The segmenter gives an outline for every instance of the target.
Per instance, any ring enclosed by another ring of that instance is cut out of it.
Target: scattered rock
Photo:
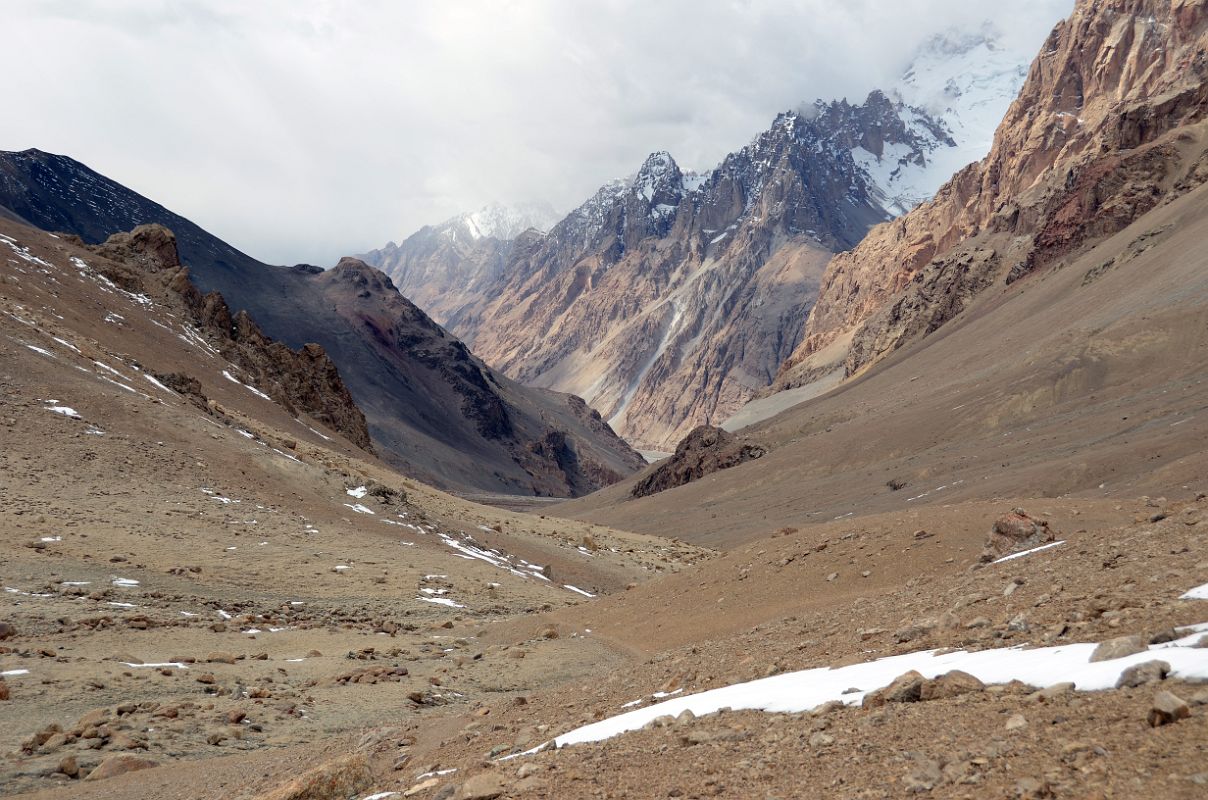
[[[1072,682],[1061,682],[1040,690],[1036,693],[1037,699],[1044,701],[1051,700],[1075,691],[1075,684]]]
[[[12,623],[0,621],[0,642],[14,637],[17,635],[17,630]]]
[[[1020,800],[1042,800],[1045,798],[1050,798],[1054,796],[1053,790],[1047,782],[1034,778],[1022,778],[1017,781],[1014,792],[1014,796]]]
[[[922,688],[927,680],[921,673],[913,670],[898,677],[885,688],[866,694],[862,704],[866,707],[873,707],[881,705],[887,702],[918,702],[921,698]]]
[[[926,701],[953,697],[964,694],[980,692],[985,689],[984,683],[973,675],[959,670],[953,670],[924,683],[920,690],[920,700]]]
[[[1164,680],[1171,671],[1171,666],[1168,662],[1159,660],[1153,660],[1133,665],[1124,670],[1115,684],[1116,688],[1132,688]]]
[[[455,796],[459,800],[493,800],[504,794],[506,787],[503,777],[498,774],[490,772],[483,772],[471,777],[464,782]]]
[[[1005,727],[1007,731],[1011,731],[1020,730],[1027,727],[1028,723],[1026,718],[1021,714],[1014,714],[1009,717],[1006,723]]]
[[[1131,635],[1107,640],[1100,643],[1091,654],[1089,661],[1093,663],[1121,658],[1138,653],[1146,651],[1147,647],[1145,638],[1139,635]]]
[[[57,768],[59,772],[71,778],[79,778],[80,769],[77,758],[75,754],[68,754],[61,759]]]
[[[329,800],[333,798],[348,798],[370,788],[374,779],[367,760],[363,755],[354,755],[320,765],[292,781],[257,798],[257,800]]]
[[[1190,716],[1190,709],[1187,703],[1169,691],[1161,691],[1156,694],[1147,718],[1150,726],[1155,727],[1173,723]]]
[[[158,766],[157,762],[134,756],[122,754],[109,757],[87,775],[83,780],[90,781],[101,780],[136,771],[151,768]]]
[[[1153,635],[1149,640],[1148,644],[1153,645],[1166,643],[1174,641],[1181,637],[1175,629],[1171,628],[1159,632]]]
[[[983,562],[993,561],[1011,553],[1031,549],[1055,540],[1055,536],[1050,529],[1047,521],[1032,518],[1022,509],[1017,508],[996,520],[988,537],[981,558]]]

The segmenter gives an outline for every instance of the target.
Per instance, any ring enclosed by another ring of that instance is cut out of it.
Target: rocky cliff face
[[[930,195],[953,160],[978,147],[975,133],[987,108],[1002,110],[1003,85],[1013,94],[1021,78],[985,34],[960,41],[936,40],[893,92],[872,92],[863,103],[821,102],[779,115],[771,127],[706,174],[686,173],[666,151],[652,154],[632,177],[606,185],[543,236],[515,242],[499,275],[459,293],[454,286],[441,302],[453,331],[471,341],[482,358],[519,381],[582,395],[629,441],[649,449],[666,450],[697,424],[722,421],[767,384],[798,343],[830,253],[855,246],[869,229]],[[954,77],[943,73],[955,53],[983,66]]]
[[[148,294],[188,319],[203,338],[236,369],[242,371],[238,378],[266,393],[295,416],[304,412],[365,450],[373,452],[365,417],[343,382],[336,367],[319,344],[309,343],[296,351],[266,336],[244,310],[233,314],[219,292],[201,293],[190,279],[188,269],[180,264],[175,234],[159,224],[141,225],[129,233],[117,233],[91,249],[108,260],[102,273],[128,291]]]
[[[323,392],[327,355],[365,417],[377,454],[404,471],[439,486],[482,491],[566,496],[587,493],[640,468],[645,462],[576,397],[519,385],[491,371],[457,340],[399,294],[389,278],[354,258],[329,271],[303,265],[291,268],[269,266],[243,254],[187,220],[66,157],[31,151],[0,154],[0,204],[41,228],[75,233],[91,244],[103,243],[110,234],[153,221],[172,229],[190,280],[203,292],[219,292],[225,300],[221,307],[203,295],[200,314],[215,327],[231,330],[232,347],[257,340],[260,330],[285,348],[293,348],[297,373],[309,376],[303,385],[287,386],[289,370],[265,369],[266,378],[280,383],[283,394],[301,399],[308,391]],[[133,243],[120,236],[105,246],[151,266],[167,257],[148,241]]]
[[[959,313],[973,296],[991,286],[1021,279],[1120,229],[1155,206],[1203,181],[1208,174],[1200,125],[1208,108],[1208,45],[1204,0],[1081,0],[1070,17],[1055,28],[1032,65],[1023,88],[998,129],[990,155],[956,174],[932,199],[901,218],[876,228],[857,248],[837,256],[828,267],[818,301],[810,313],[804,340],[777,376],[777,389],[800,385],[839,364],[850,376],[906,343],[931,332]]]

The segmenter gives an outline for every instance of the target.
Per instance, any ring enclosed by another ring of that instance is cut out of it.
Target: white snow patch
[[[160,389],[172,395],[176,396],[177,393],[162,383],[150,374],[143,373],[144,377],[151,383]]]
[[[29,674],[30,671],[27,669],[13,669],[0,672],[0,676],[8,677],[11,676],[16,676]]]
[[[112,580],[112,585],[120,587],[132,587],[140,585],[140,581],[133,579],[117,577],[115,576]]]
[[[417,597],[416,599],[435,604],[456,608],[464,608],[467,607],[448,598],[438,597]]]
[[[1191,599],[1208,600],[1208,584],[1203,584],[1192,589],[1181,595],[1179,599]]]
[[[715,713],[721,709],[800,713],[834,700],[857,706],[868,692],[885,687],[906,671],[917,670],[929,679],[955,669],[968,672],[987,684],[1002,684],[1016,680],[1041,688],[1069,681],[1081,692],[1111,689],[1125,668],[1152,658],[1149,650],[1119,659],[1092,663],[1089,659],[1097,643],[1079,643],[1034,649],[1002,648],[979,651],[920,651],[833,669],[823,667],[793,672],[679,697],[622,714],[572,730],[555,738],[557,746],[601,741],[622,733],[639,729],[656,718],[689,710],[698,716]],[[1174,642],[1150,647],[1172,666],[1171,677],[1189,680],[1208,680],[1208,649],[1192,647],[1194,635]],[[851,687],[858,687],[860,691],[845,693]],[[540,746],[524,753],[537,753]]]
[[[346,494],[357,499],[362,499],[369,493],[365,485],[350,489],[346,489]]]
[[[74,409],[68,406],[56,405],[48,405],[45,410],[55,413],[61,414],[73,419],[82,419],[81,415]]]
[[[343,505],[357,512],[362,514],[375,515],[375,512],[360,503],[352,504],[344,503]]]
[[[562,587],[571,591],[587,597],[592,598],[596,597],[596,595],[579,588],[572,585],[567,584]]]
[[[1060,540],[1034,548],[1005,556],[990,563],[996,564],[1016,559],[1044,550],[1064,544],[1064,540]]]

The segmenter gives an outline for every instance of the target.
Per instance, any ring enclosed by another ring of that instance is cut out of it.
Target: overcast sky
[[[339,257],[401,239],[418,227],[491,202],[545,200],[564,212],[579,204],[607,180],[632,173],[651,150],[668,149],[684,168],[707,169],[767,127],[776,113],[817,97],[855,99],[895,78],[923,38],[946,27],[971,28],[991,19],[1021,53],[1035,53],[1054,23],[1072,9],[1072,0],[435,0],[24,0],[4,5],[0,150],[36,148],[69,155],[171,208],[264,261],[330,265]]]

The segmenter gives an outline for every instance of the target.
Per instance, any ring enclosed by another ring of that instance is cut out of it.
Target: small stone
[[[206,659],[207,662],[213,663],[236,664],[236,657],[232,654],[225,652],[215,652],[208,655]]]
[[[503,795],[507,788],[501,775],[489,772],[484,772],[473,776],[467,779],[455,796],[459,800],[493,800]]]
[[[1150,637],[1148,644],[1153,645],[1171,642],[1181,637],[1175,629],[1171,628],[1159,632]]]
[[[920,691],[920,700],[924,701],[948,698],[970,693],[982,692],[985,688],[984,683],[976,677],[968,673],[958,670],[953,670],[924,683]]]
[[[1051,700],[1069,693],[1075,691],[1075,684],[1072,682],[1061,682],[1040,690],[1036,694],[1038,699],[1043,700]]]
[[[906,776],[904,782],[907,791],[911,793],[922,793],[929,792],[937,786],[943,779],[943,774],[938,763],[933,761],[928,761]]]
[[[1025,728],[1028,724],[1026,718],[1021,714],[1014,714],[1009,717],[1005,726],[1007,731],[1013,731]]]
[[[1153,660],[1133,665],[1124,670],[1115,684],[1115,688],[1132,688],[1164,680],[1171,670],[1171,666],[1168,662],[1159,660]]]
[[[8,622],[0,621],[0,642],[14,637],[17,635],[17,630],[15,626]]]
[[[809,743],[811,747],[824,747],[833,744],[836,738],[824,732],[819,731],[812,734],[809,738]]]
[[[1151,708],[1148,714],[1148,722],[1151,728],[1173,723],[1190,716],[1190,709],[1187,703],[1169,691],[1161,691],[1156,694]]]
[[[71,778],[78,778],[80,771],[76,755],[72,754],[68,754],[61,759],[57,768],[59,772]]]
[[[412,797],[440,784],[440,778],[433,777],[416,784],[403,792],[403,797]]]
[[[1100,643],[1091,654],[1089,661],[1093,663],[1121,658],[1138,653],[1143,652],[1147,649],[1145,638],[1139,635],[1131,635],[1107,640]]]
[[[1008,631],[1021,632],[1028,632],[1030,627],[1024,614],[1020,612],[1008,622],[1007,627]]]
[[[922,688],[926,682],[926,678],[919,672],[912,670],[903,674],[897,678],[881,692],[883,699],[888,702],[915,702],[920,700]]]
[[[1034,778],[1022,778],[1017,781],[1014,792],[1014,796],[1020,800],[1042,800],[1046,798],[1050,798],[1054,796],[1052,789],[1048,783]]]
[[[84,780],[89,781],[102,780],[131,772],[158,766],[157,762],[129,755],[116,755],[108,758],[88,774]]]
[[[520,767],[516,774],[519,779],[525,779],[539,772],[540,768],[536,764],[530,763],[526,763]]]

